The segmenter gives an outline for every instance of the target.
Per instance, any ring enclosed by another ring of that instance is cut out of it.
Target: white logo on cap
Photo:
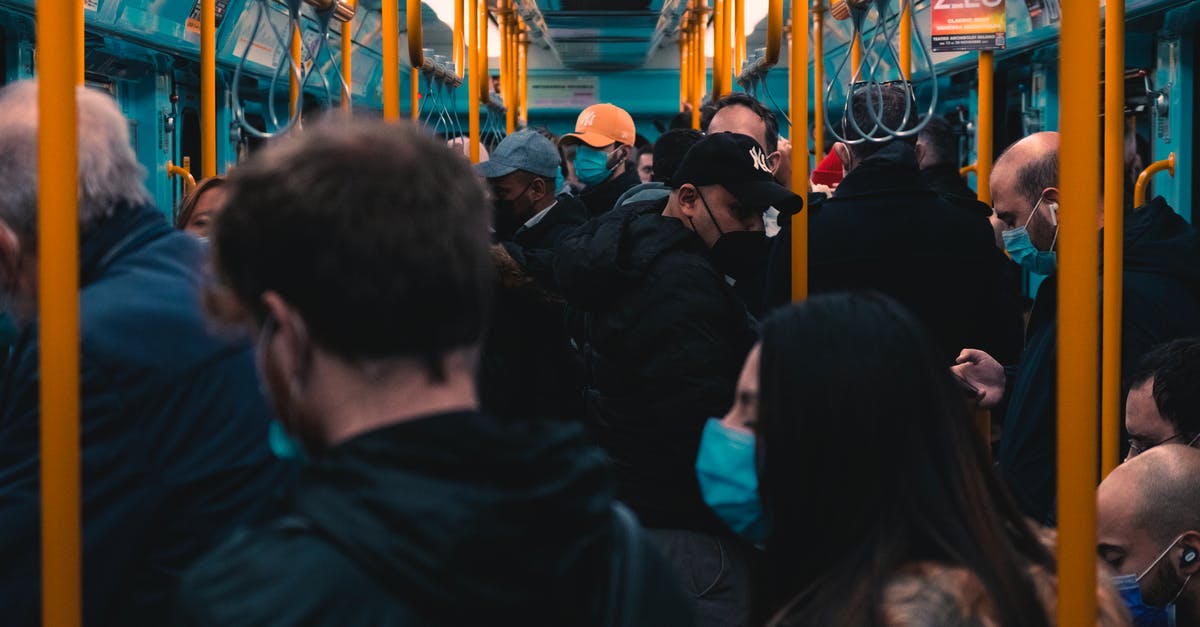
[[[749,153],[756,168],[769,174],[773,174],[772,170],[771,170],[766,156],[758,147],[754,147],[749,150]]]
[[[596,116],[596,111],[584,111],[581,115],[578,121],[578,126],[582,127],[591,126],[594,124]]]

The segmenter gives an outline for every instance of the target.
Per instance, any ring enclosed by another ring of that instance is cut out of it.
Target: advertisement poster
[[[934,0],[931,10],[931,43],[934,52],[944,52],[1004,49],[1006,14],[1004,0]]]
[[[196,0],[189,16],[186,22],[186,29],[191,32],[198,34],[200,31],[200,0]],[[219,29],[225,15],[228,4],[228,0],[215,0],[215,5],[214,9],[215,15],[215,27]]]
[[[599,80],[597,76],[557,77],[529,76],[527,88],[528,92],[528,104],[530,108],[581,109],[598,102],[598,86]]]

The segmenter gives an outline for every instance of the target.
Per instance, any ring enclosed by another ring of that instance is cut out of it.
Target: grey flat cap
[[[551,141],[536,131],[526,129],[508,136],[497,145],[488,160],[477,165],[477,172],[487,179],[500,178],[518,170],[532,173],[539,176],[552,178],[557,175],[560,165],[559,151]]]

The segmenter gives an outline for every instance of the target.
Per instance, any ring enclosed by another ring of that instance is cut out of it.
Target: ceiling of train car
[[[538,5],[560,60],[566,67],[590,70],[616,70],[637,68],[643,65],[649,55],[663,0],[538,0]]]

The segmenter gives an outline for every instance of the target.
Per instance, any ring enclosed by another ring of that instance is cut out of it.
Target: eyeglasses
[[[1129,449],[1126,460],[1130,459],[1150,449],[1160,445],[1165,444],[1175,439],[1189,435],[1185,432],[1180,432],[1154,443],[1144,445],[1134,438],[1128,439]],[[1186,445],[1190,447],[1194,446],[1200,438],[1200,434],[1196,434]]]

